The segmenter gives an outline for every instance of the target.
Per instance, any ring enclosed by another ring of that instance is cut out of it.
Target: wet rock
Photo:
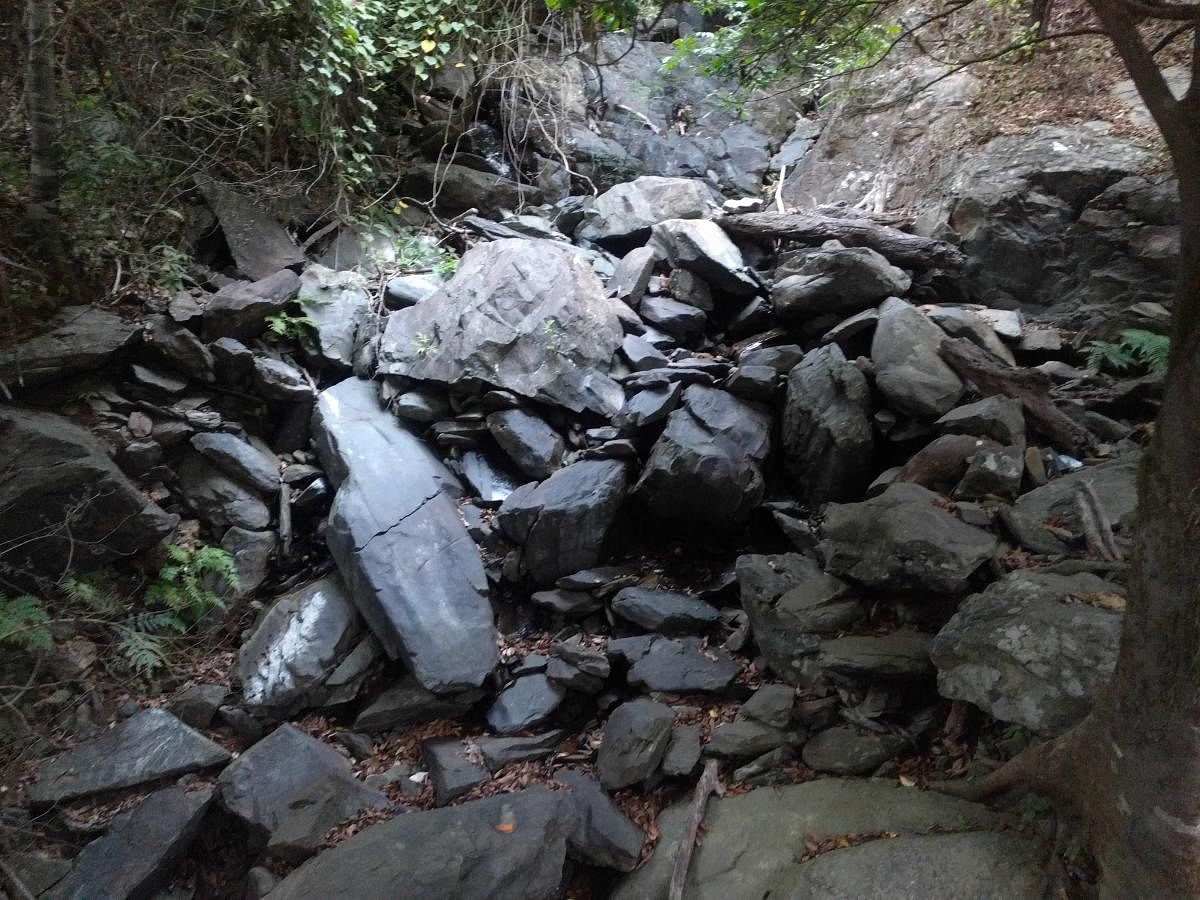
[[[906,273],[892,265],[880,253],[865,247],[844,247],[833,240],[818,250],[805,251],[800,266],[783,268],[783,275],[779,271],[771,296],[780,317],[794,320],[805,319],[832,312],[853,313],[879,303],[886,298],[902,296],[910,288],[911,280]]]
[[[0,481],[0,546],[7,547],[4,558],[6,567],[61,578],[63,560],[70,558],[83,570],[91,570],[115,558],[154,546],[173,529],[178,520],[153,503],[112,463],[95,437],[66,419],[52,414],[1,406],[0,411],[0,453],[5,461]],[[70,518],[70,540],[60,526]]]
[[[669,707],[646,699],[638,699],[621,704],[613,711],[605,727],[596,765],[601,783],[606,790],[613,791],[646,781],[657,772],[670,739],[674,715]]]
[[[910,631],[897,631],[883,636],[850,636],[822,641],[818,661],[821,668],[844,675],[862,677],[905,678],[925,676],[934,672],[929,654],[930,636]]]
[[[667,591],[644,588],[630,587],[619,591],[612,601],[612,609],[618,616],[647,630],[668,634],[683,634],[701,632],[716,624],[718,617],[717,610],[703,601],[690,595]]]
[[[792,712],[796,696],[795,689],[789,685],[769,684],[760,688],[742,704],[740,715],[779,729],[787,728],[792,719]]]
[[[513,493],[500,508],[498,519],[500,527],[510,539],[523,546],[523,562],[531,577],[539,584],[548,584],[565,575],[598,562],[602,559],[605,541],[624,497],[627,476],[625,464],[619,460],[579,462],[560,469],[540,485],[527,487]]]
[[[1077,488],[1085,481],[1091,484],[1114,526],[1124,529],[1132,525],[1136,517],[1137,503],[1137,476],[1141,454],[1133,454],[1119,459],[1086,468],[1058,478],[1021,496],[1016,502],[1015,509],[1029,520],[1040,524],[1052,519],[1062,520],[1072,531],[1081,532],[1076,505]]]
[[[464,255],[453,278],[426,302],[391,314],[379,348],[380,372],[453,385],[467,378],[580,412],[586,410],[612,416],[624,400],[619,386],[606,375],[612,355],[624,337],[612,301],[589,265],[579,255],[550,242],[510,238],[478,245]]]
[[[198,729],[208,729],[219,708],[224,702],[229,693],[227,685],[198,683],[187,687],[173,699],[167,708],[169,712],[186,725]]]
[[[601,788],[595,780],[577,771],[564,770],[555,774],[555,780],[568,788],[575,807],[577,824],[568,840],[569,852],[572,856],[589,865],[615,869],[624,872],[632,871],[638,863],[645,835],[641,828],[627,818]]]
[[[650,246],[674,268],[693,273],[718,292],[737,297],[753,296],[758,290],[758,284],[750,274],[740,251],[719,225],[709,220],[679,218],[662,221],[652,226]]]
[[[1056,735],[1087,715],[1093,700],[1107,685],[1114,670],[1122,623],[1121,612],[1087,603],[1088,598],[1113,606],[1123,606],[1122,589],[1091,574],[1064,576],[1034,571],[1015,571],[983,592],[966,599],[929,648],[938,670],[939,693],[950,698],[968,700],[1000,720],[1017,723],[1040,733]]]
[[[228,433],[210,432],[194,435],[191,439],[191,446],[219,470],[262,493],[269,495],[279,490],[278,461],[266,455],[247,441]]]
[[[485,507],[499,506],[524,481],[515,477],[491,462],[485,454],[475,451],[465,452],[460,461],[450,463],[452,467],[461,474],[464,480],[473,490],[478,504]]]
[[[331,270],[317,263],[307,267],[301,277],[297,299],[315,329],[318,354],[326,366],[339,370],[347,371],[353,366],[355,349],[359,331],[370,319],[370,302],[365,279],[357,272]]]
[[[436,421],[448,417],[453,412],[443,391],[419,388],[399,394],[390,406],[398,417],[412,421],[424,423]]]
[[[700,726],[696,725],[678,725],[673,727],[667,749],[663,757],[661,767],[664,774],[670,776],[690,776],[695,770],[700,760],[701,754]]]
[[[390,657],[403,657],[424,687],[435,692],[451,692],[479,685],[495,665],[497,654],[485,575],[480,557],[451,497],[458,493],[456,480],[418,438],[399,426],[380,406],[372,383],[351,378],[321,393],[313,420],[313,441],[327,474],[338,486],[325,537],[353,600]]]
[[[872,341],[871,356],[876,368],[876,386],[897,411],[914,417],[929,419],[937,418],[948,412],[962,395],[964,388],[962,381],[939,356],[938,349],[946,335],[914,306],[893,297],[880,307],[880,318]]]
[[[209,299],[204,309],[202,336],[208,343],[224,337],[246,340],[258,336],[264,330],[266,317],[281,313],[296,295],[300,284],[299,276],[287,268],[263,276],[253,283],[237,282],[221,289]]]
[[[718,209],[711,190],[698,179],[643,176],[614,186],[597,197],[575,232],[576,239],[600,242],[631,240],[647,237],[652,226],[668,219],[701,219],[715,214]]]
[[[862,732],[850,726],[837,726],[814,735],[804,746],[802,756],[804,763],[812,769],[837,775],[863,775],[871,773],[886,761],[895,757],[906,745],[906,739],[897,735]]]
[[[457,718],[468,712],[474,704],[482,698],[483,692],[477,688],[453,694],[434,694],[427,690],[412,675],[406,675],[400,682],[382,693],[358,714],[353,724],[356,730],[377,733],[408,725],[416,724],[440,718]]]
[[[347,596],[341,579],[335,575],[314,582],[277,599],[239,651],[238,670],[246,706],[280,715],[287,715],[305,707],[320,704],[324,682],[355,642],[361,626],[358,614]]]
[[[544,674],[531,674],[516,679],[499,693],[486,714],[488,725],[498,734],[511,734],[540,725],[552,716],[566,695],[566,689],[552,681]]]
[[[561,743],[568,737],[568,732],[561,730],[554,730],[538,735],[530,736],[502,737],[480,736],[476,741],[485,765],[493,772],[510,763],[543,759],[553,754]]]
[[[271,522],[271,512],[257,494],[227,476],[198,454],[188,454],[178,468],[180,494],[190,509],[201,519],[215,528],[240,527],[250,530],[262,530]]]
[[[521,409],[511,409],[492,413],[487,418],[487,427],[496,441],[520,471],[530,478],[539,481],[546,479],[560,467],[565,447],[562,437],[540,417]]]
[[[870,416],[871,411],[870,390],[865,377],[856,365],[846,360],[840,348],[832,344],[810,351],[790,373],[783,418],[782,435],[786,463],[799,499],[815,505],[830,500],[844,500],[859,493],[870,471],[874,445]]]
[[[212,798],[212,790],[208,788],[187,792],[177,787],[169,787],[151,794],[133,809],[117,816],[109,825],[104,836],[88,844],[75,859],[71,872],[45,896],[59,900],[84,900],[91,897],[149,897],[164,884],[175,864],[187,851],[199,832],[202,820]]]
[[[676,693],[703,692],[719,693],[727,689],[741,671],[741,666],[723,650],[716,648],[706,648],[699,638],[685,638],[678,640],[655,638],[646,644],[643,651],[630,660],[631,664],[627,679],[631,685],[642,687],[648,691],[659,691]]]
[[[28,786],[27,795],[31,807],[39,807],[137,785],[223,764],[230,759],[229,753],[164,710],[148,709],[138,713],[105,732],[98,738],[80,744],[40,766],[35,781]]]
[[[493,900],[549,900],[558,893],[566,852],[566,844],[575,827],[574,805],[564,793],[534,788],[441,809],[404,815],[371,826],[292,872],[272,893],[272,900],[299,900],[345,896],[349,890],[359,897],[392,896],[401,884],[407,896],[482,898]]]
[[[1025,435],[1024,413],[1020,400],[1002,397],[990,397],[953,409],[944,415],[935,423],[945,434],[965,434],[991,438],[1004,445],[1018,445],[1023,443]]]
[[[714,728],[711,737],[703,749],[706,754],[734,759],[747,759],[757,757],[776,748],[798,742],[803,739],[803,733],[792,733],[755,721],[743,720],[723,723]]]
[[[965,524],[934,504],[938,495],[915,484],[893,484],[877,497],[857,504],[829,504],[822,530],[821,550],[827,570],[881,590],[926,591],[949,594],[962,592],[968,587],[971,576],[996,550],[996,538],[988,532]]]
[[[47,324],[47,330],[34,338],[0,349],[0,381],[14,391],[20,387],[42,384],[67,375],[100,369],[115,357],[142,341],[142,326],[136,322],[126,322],[110,311],[88,305],[70,307],[60,311]]]
[[[435,806],[444,806],[452,800],[467,793],[476,786],[488,780],[490,776],[488,769],[470,759],[462,741],[456,737],[447,739],[429,740],[422,743],[422,757],[429,772],[434,788]]]

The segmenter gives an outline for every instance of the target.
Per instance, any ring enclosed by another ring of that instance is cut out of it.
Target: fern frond
[[[1134,355],[1120,344],[1104,341],[1090,341],[1086,348],[1086,364],[1088,369],[1094,372],[1098,372],[1106,366],[1114,371],[1122,371],[1136,364],[1137,360]]]
[[[1168,336],[1140,329],[1127,329],[1120,333],[1120,346],[1151,372],[1161,372],[1166,370],[1169,361],[1171,342]]]
[[[143,675],[148,675],[158,669],[167,665],[169,658],[169,644],[164,637],[130,629],[122,629],[121,635],[118,641],[118,647],[125,661],[134,672]]]
[[[53,637],[49,628],[50,619],[40,598],[29,595],[23,595],[10,599],[0,594],[0,643],[5,643],[27,650],[44,650],[53,647]]]

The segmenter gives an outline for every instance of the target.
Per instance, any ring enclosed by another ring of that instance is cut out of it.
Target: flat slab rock
[[[806,835],[858,834],[877,831],[893,831],[902,836],[920,834],[932,828],[972,829],[996,827],[1005,820],[986,807],[931,792],[912,791],[889,783],[847,779],[825,779],[803,784],[758,789],[739,796],[709,799],[705,823],[705,840],[698,845],[690,865],[684,896],[698,900],[725,900],[742,897],[793,896],[785,892],[776,893],[776,886],[787,883],[802,864],[796,862],[796,848],[802,846]],[[612,895],[615,900],[635,900],[666,896],[673,856],[683,831],[688,801],[667,808],[656,821],[661,837],[649,862],[621,882]],[[828,894],[815,896],[901,896],[930,897],[943,895],[923,893],[909,894],[898,887],[879,894]]]
[[[677,640],[656,636],[647,636],[643,638],[622,639],[629,651],[623,654],[631,666],[627,675],[628,683],[646,690],[685,693],[693,691],[719,693],[727,689],[741,672],[741,665],[721,648],[706,647],[700,638],[682,638]],[[613,648],[620,641],[611,641],[610,656]]]
[[[497,655],[487,583],[479,553],[452,499],[460,491],[457,481],[419,438],[402,428],[380,405],[373,383],[352,378],[321,392],[313,418],[314,444],[328,476],[338,486],[325,537],[352,598],[388,655],[405,659],[422,686],[437,693],[477,687],[496,665]]]
[[[164,710],[148,709],[132,716],[94,740],[84,742],[40,766],[35,781],[27,788],[30,806],[39,807],[196,771],[226,763],[231,757],[227,751]]]
[[[467,900],[548,900],[558,895],[569,839],[575,828],[575,807],[564,792],[534,789],[477,800],[452,807],[400,816],[371,826],[295,870],[268,895],[269,900],[359,900],[366,897],[393,897],[401,884],[406,898],[463,898]]]
[[[0,381],[15,392],[19,387],[40,384],[65,375],[98,369],[119,353],[141,342],[142,328],[139,322],[126,322],[114,313],[90,305],[64,309],[47,323],[47,330],[34,338],[0,349]]]

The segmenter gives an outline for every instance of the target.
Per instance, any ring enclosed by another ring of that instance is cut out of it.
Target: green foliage
[[[0,643],[26,651],[49,649],[54,643],[49,627],[50,619],[40,598],[29,595],[21,595],[12,599],[0,594]]]
[[[208,585],[214,581],[223,581],[233,589],[238,588],[238,578],[233,558],[227,551],[206,545],[192,550],[173,545],[167,548],[168,560],[145,590],[145,599],[148,605],[159,607],[174,616],[175,620],[167,618],[160,621],[181,632],[201,618],[213,608],[224,608],[224,601]]]
[[[401,232],[395,239],[395,261],[393,265],[397,272],[402,273],[433,271],[445,277],[453,273],[457,269],[458,258],[451,252],[440,246],[431,238],[417,234]]]
[[[306,315],[295,316],[284,311],[274,315],[266,316],[265,323],[269,333],[285,340],[301,343],[314,340],[316,323],[312,318]]]
[[[1153,374],[1167,370],[1170,353],[1170,337],[1139,329],[1128,329],[1121,332],[1117,342],[1091,341],[1086,348],[1087,367],[1096,373],[1105,367],[1118,373],[1140,365]]]

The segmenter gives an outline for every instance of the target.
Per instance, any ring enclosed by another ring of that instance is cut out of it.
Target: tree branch
[[[1178,105],[1161,71],[1143,40],[1130,10],[1133,0],[1089,0],[1089,4],[1101,22],[1107,34],[1125,65],[1148,110],[1162,131],[1169,146],[1179,141],[1176,114]],[[1184,129],[1190,127],[1184,122]]]

